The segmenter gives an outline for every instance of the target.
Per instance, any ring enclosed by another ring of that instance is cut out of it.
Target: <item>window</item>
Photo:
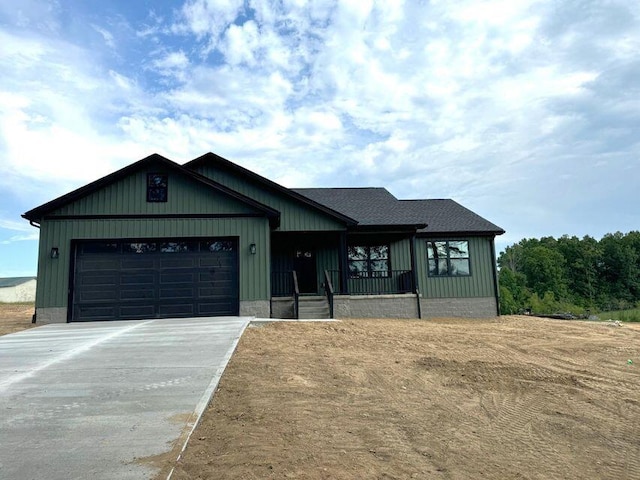
[[[150,173],[147,176],[147,202],[167,202],[168,194],[168,178],[166,174]]]
[[[153,242],[133,242],[131,243],[127,242],[123,244],[123,252],[126,253],[144,254],[145,253],[153,253],[157,251],[157,244]]]
[[[390,273],[389,250],[389,245],[379,245],[375,246],[348,246],[348,262],[350,278],[370,278],[389,277]]]
[[[468,241],[427,241],[427,251],[429,276],[470,276],[470,265]]]

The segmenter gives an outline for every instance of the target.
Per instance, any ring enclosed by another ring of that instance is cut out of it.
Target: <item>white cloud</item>
[[[35,241],[39,240],[39,232],[36,230],[33,233],[21,235],[16,235],[12,236],[8,239],[0,241],[0,244],[7,245],[17,242],[26,241]]]
[[[241,26],[237,25],[231,25],[227,30],[225,36],[225,42],[221,49],[224,53],[227,61],[230,65],[237,65],[241,63],[245,63],[252,66],[256,63],[255,52],[259,45],[259,34],[257,24],[253,21],[248,21]]]
[[[0,218],[0,229],[11,230],[11,231],[30,232],[34,229],[24,221],[17,221],[4,218]]]
[[[173,25],[173,30],[179,33],[191,32],[195,34],[198,38],[209,37],[211,44],[209,49],[215,48],[218,42],[218,38],[234,20],[242,9],[244,4],[244,0],[188,0],[183,6],[181,10],[181,21]]]
[[[111,48],[115,48],[115,46],[114,37],[112,33],[105,29],[97,25],[93,24],[91,25],[94,30],[101,35],[106,45]]]
[[[531,236],[545,227],[545,214],[558,210],[553,219],[558,232],[564,223],[580,233],[574,219],[583,217],[579,206],[588,204],[594,212],[617,209],[607,222],[633,222],[632,201],[639,180],[637,170],[624,170],[640,158],[639,129],[640,7],[631,1],[591,2],[584,9],[570,2],[555,4],[534,1],[382,2],[188,0],[175,11],[161,11],[148,15],[134,40],[115,35],[113,29],[93,20],[94,28],[108,44],[111,31],[114,51],[110,63],[76,39],[28,29],[21,33],[0,28],[0,69],[0,166],[6,173],[0,184],[11,190],[23,178],[22,190],[32,183],[55,185],[56,194],[155,151],[182,162],[211,150],[288,186],[335,185],[384,185],[402,197],[455,197],[505,227]],[[596,183],[616,186],[615,193],[589,204]],[[122,50],[127,41],[138,42],[128,47],[140,55],[130,59]],[[59,21],[54,10],[46,15],[52,25]],[[616,178],[623,170],[626,183]]]

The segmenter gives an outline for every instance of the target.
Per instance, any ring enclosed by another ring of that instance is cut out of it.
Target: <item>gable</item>
[[[277,211],[186,169],[159,155],[155,154],[146,158],[25,213],[23,217],[29,220],[38,222],[48,218],[68,218],[132,217],[217,215],[226,216],[267,216],[276,225],[279,215]],[[160,188],[154,188],[151,184],[151,174],[157,174],[162,181]]]
[[[60,208],[49,214],[50,216],[85,215],[143,215],[206,214],[257,214],[257,210],[220,192],[214,191],[206,185],[197,182],[177,172],[169,172],[165,169],[150,165],[150,166]],[[156,173],[167,175],[167,202],[147,202],[147,175]]]
[[[185,165],[202,175],[280,212],[281,216],[279,231],[318,231],[345,230],[347,224],[354,224],[353,220],[314,202],[292,191],[260,177],[255,174],[245,175],[241,167],[233,168],[226,168],[225,164],[197,160]]]

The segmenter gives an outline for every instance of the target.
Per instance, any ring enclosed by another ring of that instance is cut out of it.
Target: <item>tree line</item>
[[[620,232],[605,235],[600,241],[588,236],[581,238],[566,235],[559,238],[545,237],[538,239],[525,239],[506,248],[498,257],[501,313],[506,314],[520,313],[529,310],[533,313],[546,314],[565,312],[576,314],[640,307],[640,230],[624,234]]]

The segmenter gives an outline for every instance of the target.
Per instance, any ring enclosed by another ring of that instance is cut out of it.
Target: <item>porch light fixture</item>
[[[59,257],[59,251],[58,247],[52,247],[50,253],[50,258],[53,259],[58,259]]]
[[[251,243],[249,247],[250,253],[253,255],[255,255],[257,250],[256,244],[255,243]]]

